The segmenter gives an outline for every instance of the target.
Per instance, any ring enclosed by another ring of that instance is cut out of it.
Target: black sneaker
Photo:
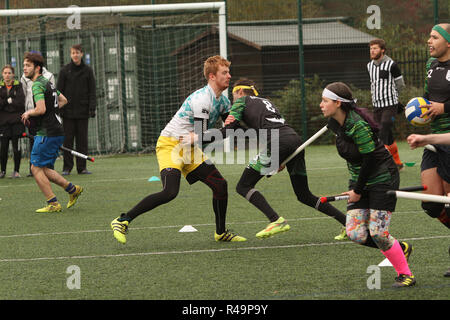
[[[444,275],[444,277],[450,277],[450,267]]]
[[[4,178],[6,174],[6,172],[5,171],[1,171],[0,174],[0,178]]]
[[[403,250],[403,252],[407,261],[409,261],[409,258],[413,250],[413,246],[406,242],[402,241],[400,244]]]
[[[402,274],[395,278],[395,282],[393,285],[394,288],[409,287],[414,286],[416,283],[415,277],[412,275],[408,275]]]

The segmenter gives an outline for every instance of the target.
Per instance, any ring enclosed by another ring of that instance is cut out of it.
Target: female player
[[[399,186],[399,173],[396,165],[392,157],[377,137],[378,127],[370,116],[361,109],[357,108],[350,88],[342,82],[336,82],[330,84],[324,89],[320,105],[323,115],[329,119],[328,127],[336,134],[336,145],[339,155],[346,160],[350,172],[349,191],[343,193],[349,195],[346,225],[347,236],[353,241],[359,244],[364,244],[370,237],[394,267],[398,274],[393,287],[407,287],[412,286],[417,282],[409,268],[405,254],[399,241],[389,234],[389,227],[392,213],[396,204],[396,196],[386,196],[386,190],[396,190]]]

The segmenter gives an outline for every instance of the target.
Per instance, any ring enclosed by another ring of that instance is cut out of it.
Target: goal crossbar
[[[6,17],[9,16],[28,16],[51,15],[69,15],[74,13],[74,12],[82,14],[106,14],[129,13],[156,12],[186,11],[207,10],[215,10],[222,11],[225,15],[225,2],[205,2],[201,3],[191,3],[169,4],[139,5],[109,6],[80,7],[72,6],[64,8],[46,8],[24,9],[14,9],[0,10],[0,16]]]
[[[218,11],[219,17],[219,45],[220,55],[227,59],[226,27],[226,5],[224,1],[220,2],[187,3],[171,4],[137,5],[115,6],[78,7],[76,6],[72,6],[64,8],[11,9],[4,10],[0,10],[0,17],[31,16],[67,15],[78,14],[109,14],[132,13],[170,12],[179,11],[192,11],[207,10]]]

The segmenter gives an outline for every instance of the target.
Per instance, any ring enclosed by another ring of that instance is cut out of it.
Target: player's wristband
[[[444,104],[444,112],[450,114],[450,101],[445,103]]]

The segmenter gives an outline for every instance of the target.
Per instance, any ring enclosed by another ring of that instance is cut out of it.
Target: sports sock
[[[48,199],[47,198],[47,203],[49,204],[58,202],[57,198],[55,197],[57,196],[54,196],[52,197]]]
[[[226,217],[227,203],[227,199],[214,199],[213,197],[213,208],[215,215],[216,229],[216,233],[219,235],[225,232],[225,223]]]
[[[346,225],[346,215],[328,203],[321,203],[318,197],[311,193],[308,184],[307,176],[299,175],[290,176],[292,186],[296,195],[298,200],[304,204],[309,206],[335,219],[344,226]]]
[[[395,141],[390,145],[385,145],[385,146],[391,154],[396,164],[401,165],[399,164],[403,164],[402,163],[399,156],[398,147]]]
[[[398,275],[403,274],[408,275],[412,275],[407,262],[402,248],[400,244],[396,239],[392,247],[386,251],[381,251],[386,258],[390,261],[396,271]]]
[[[69,184],[65,189],[65,191],[69,193],[69,194],[73,194],[76,190],[75,184],[74,186],[73,184],[69,182]]]
[[[320,198],[314,197],[317,198],[316,204],[316,208],[315,209],[335,219],[344,226],[346,225],[346,215],[328,203],[322,203],[320,202]]]
[[[264,197],[258,190],[254,189],[250,190],[250,192],[252,192],[249,199],[247,196],[247,200],[266,215],[270,222],[274,222],[278,220],[279,216],[268,203]]]
[[[212,193],[212,200],[213,210],[215,215],[216,231],[217,235],[223,234],[226,230],[226,218],[228,198],[228,189],[227,182],[220,173],[214,165],[209,165],[204,162],[187,176],[187,179],[190,184],[194,183],[198,180],[205,184],[211,189]]]

